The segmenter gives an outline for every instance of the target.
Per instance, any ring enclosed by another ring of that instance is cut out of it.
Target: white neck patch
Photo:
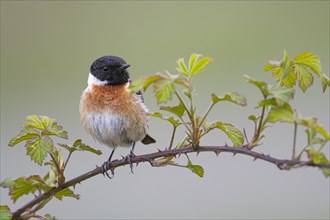
[[[92,84],[99,85],[106,85],[107,83],[107,81],[102,81],[98,79],[93,75],[90,73],[89,72],[88,82],[88,86],[91,86]]]

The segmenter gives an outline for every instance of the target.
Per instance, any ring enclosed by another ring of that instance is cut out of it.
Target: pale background
[[[69,144],[78,138],[104,152],[101,156],[84,153],[78,153],[73,156],[66,173],[68,180],[92,169],[107,159],[110,150],[94,142],[84,130],[79,119],[78,106],[81,93],[86,86],[90,63],[98,57],[106,54],[122,56],[132,65],[129,69],[132,79],[166,70],[175,72],[175,61],[181,57],[187,58],[194,52],[214,57],[214,61],[205,73],[197,77],[195,83],[199,96],[195,99],[201,113],[209,103],[211,92],[236,91],[247,95],[249,106],[244,108],[229,104],[218,105],[210,118],[234,123],[238,128],[247,130],[248,135],[252,136],[252,124],[247,119],[247,115],[258,112],[253,108],[260,97],[259,91],[245,82],[243,74],[274,83],[270,73],[263,72],[263,67],[268,59],[281,59],[285,48],[292,57],[304,51],[314,52],[321,57],[324,72],[329,74],[329,1],[233,1],[193,1],[168,2],[132,1],[97,1],[45,2],[1,1],[1,178],[26,176],[37,173],[44,175],[46,171],[29,160],[22,145],[12,148],[8,147],[9,139],[18,133],[27,115],[34,114],[46,115],[54,118],[69,131]],[[274,165],[260,161],[252,162],[251,158],[244,156],[233,156],[225,153],[218,157],[210,153],[202,153],[198,157],[190,156],[194,163],[203,165],[205,172],[204,178],[199,178],[188,170],[174,167],[153,168],[148,164],[140,164],[131,175],[127,166],[117,169],[115,179],[109,180],[100,175],[86,181],[76,187],[76,192],[81,194],[81,201],[65,197],[63,202],[51,201],[41,213],[52,213],[60,219],[141,219],[145,218],[226,219],[246,219],[251,218],[274,219],[329,219],[329,179],[325,179],[319,169],[305,168],[289,171],[280,171]],[[314,87],[304,95],[299,91],[293,104],[305,116],[317,116],[322,124],[329,130],[329,92],[322,94],[319,79],[315,79]],[[267,130],[263,146],[256,150],[281,158],[290,158],[292,139],[292,127],[285,124],[279,124]],[[150,134],[158,140],[158,144],[151,146],[136,145],[136,154],[152,152],[157,148],[165,148],[170,136],[170,126],[163,121],[151,119]],[[222,145],[229,141],[220,132],[214,131],[202,144]],[[31,198],[19,200],[14,206],[9,200],[6,190],[1,190],[1,205],[9,204],[12,209],[18,208]],[[150,89],[145,95],[146,103],[152,111],[157,111],[156,101]],[[306,140],[304,132],[300,128],[298,145],[302,147]],[[128,154],[128,148],[116,151],[115,158]]]

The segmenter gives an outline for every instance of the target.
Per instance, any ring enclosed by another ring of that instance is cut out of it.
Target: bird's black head
[[[106,81],[107,86],[108,85],[121,85],[127,83],[129,79],[129,74],[126,69],[130,66],[130,65],[125,62],[125,60],[119,57],[115,56],[104,56],[99,58],[93,62],[90,68],[90,73],[94,76],[99,80],[103,82]]]

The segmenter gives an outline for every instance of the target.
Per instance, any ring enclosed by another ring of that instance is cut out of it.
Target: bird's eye
[[[103,67],[103,71],[106,72],[110,69],[107,67]]]

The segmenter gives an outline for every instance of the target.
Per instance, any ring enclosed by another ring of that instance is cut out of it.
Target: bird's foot
[[[102,171],[103,175],[106,174],[106,176],[110,179],[112,179],[114,176],[114,174],[111,170],[112,175],[109,174],[107,170],[108,164],[112,162],[111,161],[107,161],[103,163],[102,166]]]
[[[133,152],[134,151],[130,151],[130,154],[127,155],[126,158],[129,164],[130,168],[132,174],[134,174],[133,169],[133,165],[131,161],[131,159],[134,155],[135,156]]]

